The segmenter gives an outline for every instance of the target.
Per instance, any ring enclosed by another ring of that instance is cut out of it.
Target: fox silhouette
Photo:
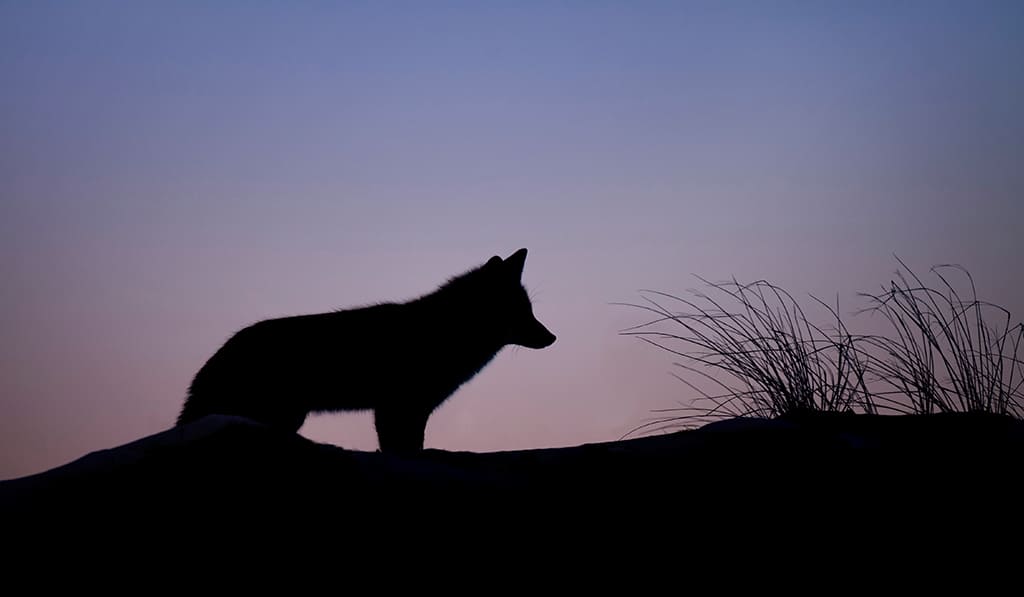
[[[468,380],[474,377],[507,344],[541,350],[557,339],[533,314],[532,304],[521,281],[527,250],[523,247],[504,260],[496,255],[484,264],[451,279],[430,293],[404,303],[392,302],[345,310],[264,320],[251,325],[234,334],[200,369],[192,381],[177,424],[185,424],[210,414],[235,415],[296,432],[310,413],[361,410],[372,410],[380,449],[385,452],[413,452],[423,449],[425,427],[431,413]]]

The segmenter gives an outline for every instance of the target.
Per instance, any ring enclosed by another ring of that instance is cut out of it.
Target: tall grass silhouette
[[[894,395],[909,403],[912,411],[918,413],[949,412],[985,412],[1024,418],[1024,368],[1020,356],[1024,327],[1021,323],[1013,324],[1010,312],[1003,307],[978,299],[973,277],[962,266],[942,265],[930,268],[938,281],[937,288],[929,287],[900,260],[903,270],[878,294],[862,294],[871,304],[865,311],[883,316],[890,325],[893,336],[873,336],[866,341],[874,348],[871,367]],[[949,273],[960,273],[967,283],[969,295],[963,297],[951,281]],[[879,401],[889,401],[880,392]]]
[[[690,407],[661,411],[669,416],[637,428],[704,422],[718,418],[741,416],[775,417],[801,411],[851,412],[857,409],[871,413],[876,410],[867,387],[868,362],[858,344],[864,340],[848,332],[837,308],[815,299],[830,314],[835,326],[828,330],[810,322],[800,304],[785,290],[764,280],[743,284],[735,280],[716,284],[699,277],[710,289],[708,293],[694,291],[692,299],[655,291],[641,291],[644,304],[627,304],[653,314],[655,318],[623,331],[683,359],[674,364],[688,374],[694,374],[721,391],[713,393],[690,381],[686,375],[674,375],[701,396]]]
[[[1009,311],[978,299],[973,280],[965,269],[953,265],[932,268],[938,279],[938,288],[930,288],[899,258],[903,270],[878,294],[860,293],[870,304],[859,312],[882,316],[892,329],[892,335],[854,335],[845,323],[837,301],[834,307],[812,296],[813,303],[822,308],[829,326],[815,324],[789,292],[767,281],[714,283],[698,277],[708,290],[691,292],[689,298],[652,290],[640,291],[643,303],[618,303],[647,312],[653,318],[621,331],[678,357],[674,376],[698,394],[689,405],[657,411],[657,418],[627,433],[691,426],[723,418],[747,416],[772,418],[806,412],[883,413],[986,412],[1024,418],[1024,365],[1019,357],[1024,325],[1012,325]],[[964,273],[971,293],[964,300],[944,272],[948,267]],[[991,326],[985,316],[997,314],[1001,325]]]

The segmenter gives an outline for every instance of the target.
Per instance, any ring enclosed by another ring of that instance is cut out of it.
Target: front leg
[[[431,412],[413,408],[387,407],[375,409],[374,414],[375,427],[377,432],[380,450],[389,453],[414,453],[423,450],[425,427]]]

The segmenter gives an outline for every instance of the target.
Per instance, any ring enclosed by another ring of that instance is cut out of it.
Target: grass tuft
[[[657,418],[625,434],[692,426],[728,417],[778,417],[803,412],[884,413],[985,412],[1024,418],[1024,367],[1019,353],[1024,335],[1024,324],[1012,325],[1009,311],[978,299],[972,276],[958,265],[933,267],[939,288],[929,288],[904,262],[897,259],[904,270],[878,294],[860,294],[870,305],[860,311],[884,317],[893,331],[891,336],[851,334],[838,308],[811,296],[831,324],[826,328],[813,323],[789,292],[764,280],[743,284],[736,280],[714,283],[698,277],[709,289],[705,292],[692,291],[690,299],[649,289],[640,292],[642,303],[618,303],[645,311],[651,318],[622,332],[677,356],[675,377],[699,395],[690,405],[657,411]],[[962,297],[947,274],[951,269],[962,273],[969,284],[969,296]],[[1000,324],[988,324],[993,313]]]

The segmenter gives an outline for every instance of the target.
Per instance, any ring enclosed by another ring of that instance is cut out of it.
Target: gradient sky
[[[1024,288],[1019,261],[1024,200],[1024,2],[877,2],[83,2],[5,1],[0,6],[0,479],[29,474],[166,429],[178,414],[190,377],[232,332],[259,319],[417,296],[491,256],[529,247],[525,276],[538,316],[560,339],[546,351],[507,350],[435,413],[427,429],[428,447],[480,451],[556,446],[611,440],[691,393],[670,375],[672,357],[617,332],[644,317],[612,302],[636,300],[641,287],[680,293],[699,284],[691,275],[770,279],[798,295],[837,296],[854,311],[857,291],[877,289],[895,270],[894,252],[916,268],[956,261],[973,271],[982,296],[1024,314]],[[302,434],[357,450],[377,447],[370,414],[313,416]],[[412,355],[396,344],[395,375]]]

